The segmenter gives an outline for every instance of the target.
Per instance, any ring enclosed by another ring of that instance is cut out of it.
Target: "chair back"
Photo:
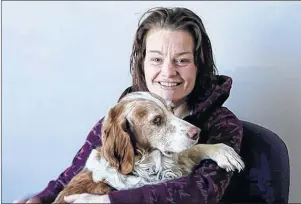
[[[246,167],[244,171],[239,173],[235,173],[228,188],[227,189],[220,203],[233,203],[237,202],[242,203],[288,203],[289,195],[290,175],[289,156],[287,148],[282,139],[276,134],[270,130],[256,124],[242,120],[243,124],[243,129],[244,133],[242,143],[240,155],[245,163]]]

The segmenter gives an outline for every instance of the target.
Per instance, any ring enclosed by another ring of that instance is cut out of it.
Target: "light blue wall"
[[[116,100],[122,91],[130,84],[129,59],[133,37],[140,15],[148,8],[155,6],[184,6],[193,10],[202,17],[213,44],[216,60],[220,73],[231,75],[234,81],[232,94],[227,104],[240,118],[263,125],[279,134],[288,146],[291,157],[291,202],[299,202],[301,197],[299,192],[301,188],[300,126],[301,108],[301,2],[136,2],[7,2],[2,2],[2,66],[2,181],[2,190],[3,202],[10,202],[17,198],[40,191],[45,187],[50,179],[54,179],[70,164],[73,157],[84,142],[89,131],[97,121]]]

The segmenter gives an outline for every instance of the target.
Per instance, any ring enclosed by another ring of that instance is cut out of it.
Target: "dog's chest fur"
[[[135,188],[150,184],[154,184],[181,177],[185,173],[178,164],[178,160],[177,155],[173,155],[167,156],[162,154],[159,150],[155,150],[149,153],[145,152],[139,152],[139,156],[135,156],[135,163],[134,168],[132,174],[126,175],[120,173],[115,169],[109,166],[108,162],[102,157],[99,157],[99,152],[96,150],[92,150],[85,167],[92,172],[93,181],[95,182],[104,181],[117,190],[119,190]]]

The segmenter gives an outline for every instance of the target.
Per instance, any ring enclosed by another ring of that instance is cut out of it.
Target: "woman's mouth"
[[[164,87],[174,87],[178,86],[182,84],[181,82],[159,82],[157,83]]]

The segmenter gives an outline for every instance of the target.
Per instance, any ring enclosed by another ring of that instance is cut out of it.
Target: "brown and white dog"
[[[156,95],[146,92],[134,92],[127,95],[123,98],[113,107],[109,111],[103,122],[102,129],[102,146],[92,151],[87,161],[84,169],[77,174],[61,192],[53,203],[64,203],[64,196],[83,193],[100,194],[106,194],[115,189],[119,190],[139,187],[148,184],[158,183],[190,174],[194,166],[204,159],[213,159],[219,166],[227,171],[242,170],[244,167],[244,163],[236,152],[230,147],[224,144],[197,144],[201,130],[197,127],[181,119],[186,113],[184,107],[177,117],[173,113],[165,100]]]

